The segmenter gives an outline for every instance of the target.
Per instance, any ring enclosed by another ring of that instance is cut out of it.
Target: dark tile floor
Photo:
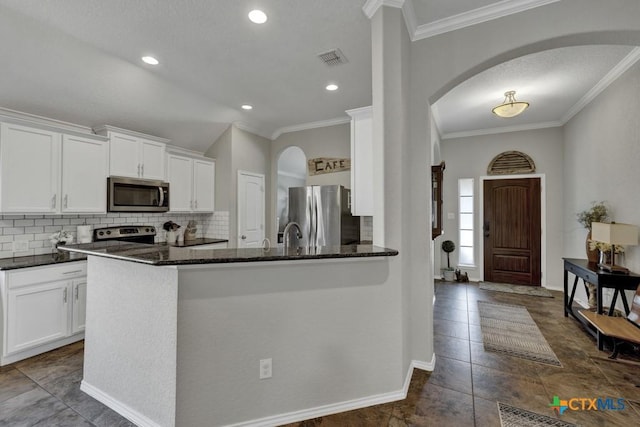
[[[500,426],[496,401],[499,401],[542,414],[554,416],[549,407],[554,394],[563,399],[574,397],[622,397],[627,403],[624,411],[600,411],[568,412],[560,416],[562,420],[586,426],[623,426],[640,425],[640,387],[640,365],[606,360],[607,353],[598,351],[593,340],[574,319],[562,317],[562,293],[554,292],[554,298],[533,297],[480,290],[476,284],[443,283],[436,283],[436,301],[434,312],[436,367],[434,372],[414,371],[407,398],[401,401],[333,415],[293,424],[288,427],[329,426],[394,426]],[[0,426],[132,426],[129,422],[79,390],[82,375],[83,343],[80,342],[0,369]],[[478,300],[525,305],[563,365],[559,368],[484,351],[477,307]],[[626,358],[637,359],[635,354],[627,354]]]

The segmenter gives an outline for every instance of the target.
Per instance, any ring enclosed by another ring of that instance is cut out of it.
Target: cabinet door
[[[194,160],[193,164],[194,174],[194,211],[201,212],[214,212],[215,165],[213,162]]]
[[[69,213],[73,212],[82,213],[90,212],[101,213],[106,212],[106,198],[105,194],[108,158],[107,143],[103,141],[99,141],[86,138],[64,135],[62,149],[62,213]]]
[[[113,176],[120,176],[137,178],[141,177],[141,168],[142,166],[139,155],[139,142],[137,138],[130,136],[111,132],[109,135],[110,141],[110,170],[109,174]]]
[[[7,318],[7,355],[62,338],[67,336],[69,315],[68,306],[69,298],[68,281],[39,284],[8,291]]]
[[[165,180],[165,144],[157,142],[145,140],[140,140],[141,146],[140,145],[141,155],[141,177],[147,179]]]
[[[168,181],[170,185],[170,198],[169,203],[171,212],[190,212],[193,208],[192,185],[192,166],[193,162],[191,159],[179,156],[170,155],[168,158]]]
[[[72,285],[73,296],[72,297],[73,301],[72,328],[72,334],[84,331],[85,330],[86,316],[86,299],[87,283],[86,278],[73,280]]]
[[[62,136],[58,133],[17,125],[2,123],[0,127],[0,179],[1,193],[0,212],[45,213],[56,212],[60,206],[59,185],[60,141]]]

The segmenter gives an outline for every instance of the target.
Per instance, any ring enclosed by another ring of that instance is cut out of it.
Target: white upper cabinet
[[[141,157],[141,177],[147,179],[165,180],[166,176],[165,171],[165,163],[166,145],[162,143],[142,139],[140,142]]]
[[[167,156],[168,172],[168,181],[170,185],[170,212],[214,212],[215,162],[170,154]]]
[[[353,215],[358,216],[373,216],[373,208],[373,135],[372,106],[345,111],[351,116],[351,209]]]
[[[108,143],[104,138],[92,136],[80,136],[56,132],[28,126],[9,123],[0,123],[0,213],[106,213],[105,193],[108,159]]]
[[[104,126],[99,128],[95,129],[96,133],[103,135],[108,137],[110,142],[110,164],[109,175],[116,176],[161,180],[165,180],[165,161],[166,145],[165,140],[159,141],[151,140],[149,136],[144,136],[135,132],[116,128],[109,126]]]
[[[172,155],[168,155],[168,181],[170,185],[170,199],[169,203],[171,212],[190,212],[193,206],[192,191],[192,159],[180,156]]]
[[[0,128],[0,212],[9,213],[56,213],[60,207],[59,187],[60,150],[61,137],[60,133],[7,123],[1,123]]]
[[[106,198],[105,191],[108,172],[108,142],[101,140],[95,140],[83,137],[64,135],[62,142],[62,191],[61,210],[64,214],[68,212],[83,213],[100,213],[106,211]]]
[[[199,212],[214,212],[214,198],[215,176],[215,163],[201,160],[194,160],[193,188],[194,200],[194,211]]]

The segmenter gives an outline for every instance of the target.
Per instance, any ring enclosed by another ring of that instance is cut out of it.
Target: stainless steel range
[[[156,233],[155,226],[145,225],[139,226],[121,226],[101,228],[95,229],[93,233],[93,239],[95,242],[112,240],[133,242],[138,243],[146,243],[153,244]]]

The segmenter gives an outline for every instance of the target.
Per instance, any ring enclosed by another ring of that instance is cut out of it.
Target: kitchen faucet
[[[296,236],[299,240],[300,239],[302,238],[302,234],[300,226],[297,222],[289,222],[285,227],[283,233],[283,240],[285,253],[287,251],[290,245],[290,229],[293,227],[297,228],[296,229]]]

